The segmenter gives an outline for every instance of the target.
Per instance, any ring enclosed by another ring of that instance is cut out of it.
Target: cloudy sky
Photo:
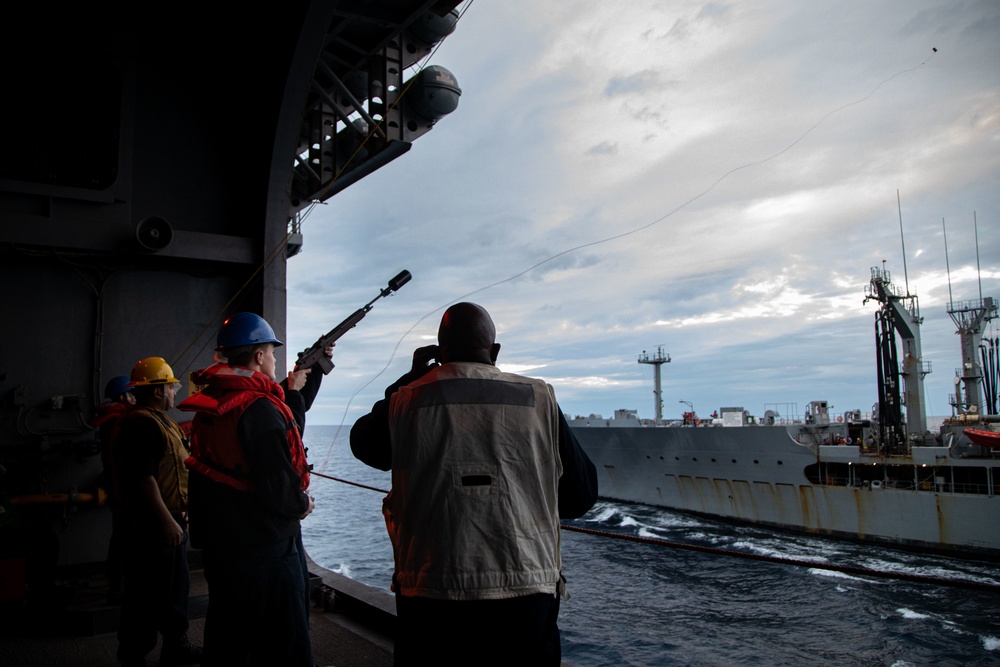
[[[724,405],[801,415],[810,400],[829,400],[837,413],[875,403],[874,303],[862,303],[872,267],[886,267],[899,287],[918,293],[923,323],[923,357],[934,369],[927,379],[927,413],[946,416],[961,349],[946,304],[1000,294],[1000,1],[980,0],[688,2],[479,0],[462,4],[463,19],[428,63],[448,67],[463,88],[459,107],[399,159],[314,209],[304,223],[304,251],[288,263],[288,352],[297,352],[370,299],[402,268],[412,271],[413,281],[382,301],[337,346],[334,369],[310,414],[310,423],[351,425],[409,365],[412,349],[433,341],[443,308],[459,299],[479,302],[493,314],[502,346],[499,367],[550,381],[565,412],[609,416],[619,407],[654,416],[653,367],[636,363],[640,353],[661,347],[672,359],[663,368],[664,416],[677,418],[690,401],[702,417]]]

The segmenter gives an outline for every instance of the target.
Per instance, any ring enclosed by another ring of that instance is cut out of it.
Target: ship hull
[[[886,458],[863,455],[858,446],[799,445],[785,426],[687,428],[683,427],[597,427],[570,423],[576,436],[597,467],[601,498],[640,503],[734,521],[817,535],[886,544],[929,551],[1000,557],[1000,461],[952,459],[946,447],[918,447],[909,456]],[[885,467],[890,465],[892,482],[874,480]]]

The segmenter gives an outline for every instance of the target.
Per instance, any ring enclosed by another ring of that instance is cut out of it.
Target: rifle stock
[[[320,337],[313,345],[299,354],[295,367],[296,370],[307,368],[317,364],[324,375],[329,373],[335,365],[325,354],[325,348],[332,344],[357,325],[372,308],[373,304],[379,299],[393,293],[410,280],[412,276],[409,271],[403,270],[388,282],[388,286],[380,291],[379,295],[357,310],[347,318],[328,332]]]

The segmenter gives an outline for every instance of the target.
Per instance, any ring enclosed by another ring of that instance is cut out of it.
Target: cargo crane
[[[878,425],[879,449],[884,455],[903,454],[908,452],[912,440],[922,439],[926,431],[923,379],[931,368],[922,361],[919,328],[923,321],[920,314],[917,296],[892,284],[891,275],[883,264],[882,269],[873,266],[864,301],[875,300],[881,305],[875,316],[875,329],[878,381]],[[897,344],[897,336],[903,344],[901,358]]]

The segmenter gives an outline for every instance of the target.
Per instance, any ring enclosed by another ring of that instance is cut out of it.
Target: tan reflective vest
[[[504,373],[491,365],[461,362],[442,365],[416,381],[399,389],[390,400],[390,431],[392,443],[392,490],[383,502],[383,511],[396,558],[395,589],[403,595],[447,599],[499,599],[538,593],[556,593],[560,577],[560,529],[558,511],[558,482],[563,470],[558,451],[558,409],[552,388],[540,380]]]
[[[163,437],[164,451],[158,465],[156,480],[163,503],[171,513],[178,514],[187,510],[188,500],[188,472],[183,463],[189,454],[184,445],[184,436],[179,426],[168,416],[161,411],[140,406],[133,409],[130,414],[130,418],[144,416],[153,420],[159,427]]]

